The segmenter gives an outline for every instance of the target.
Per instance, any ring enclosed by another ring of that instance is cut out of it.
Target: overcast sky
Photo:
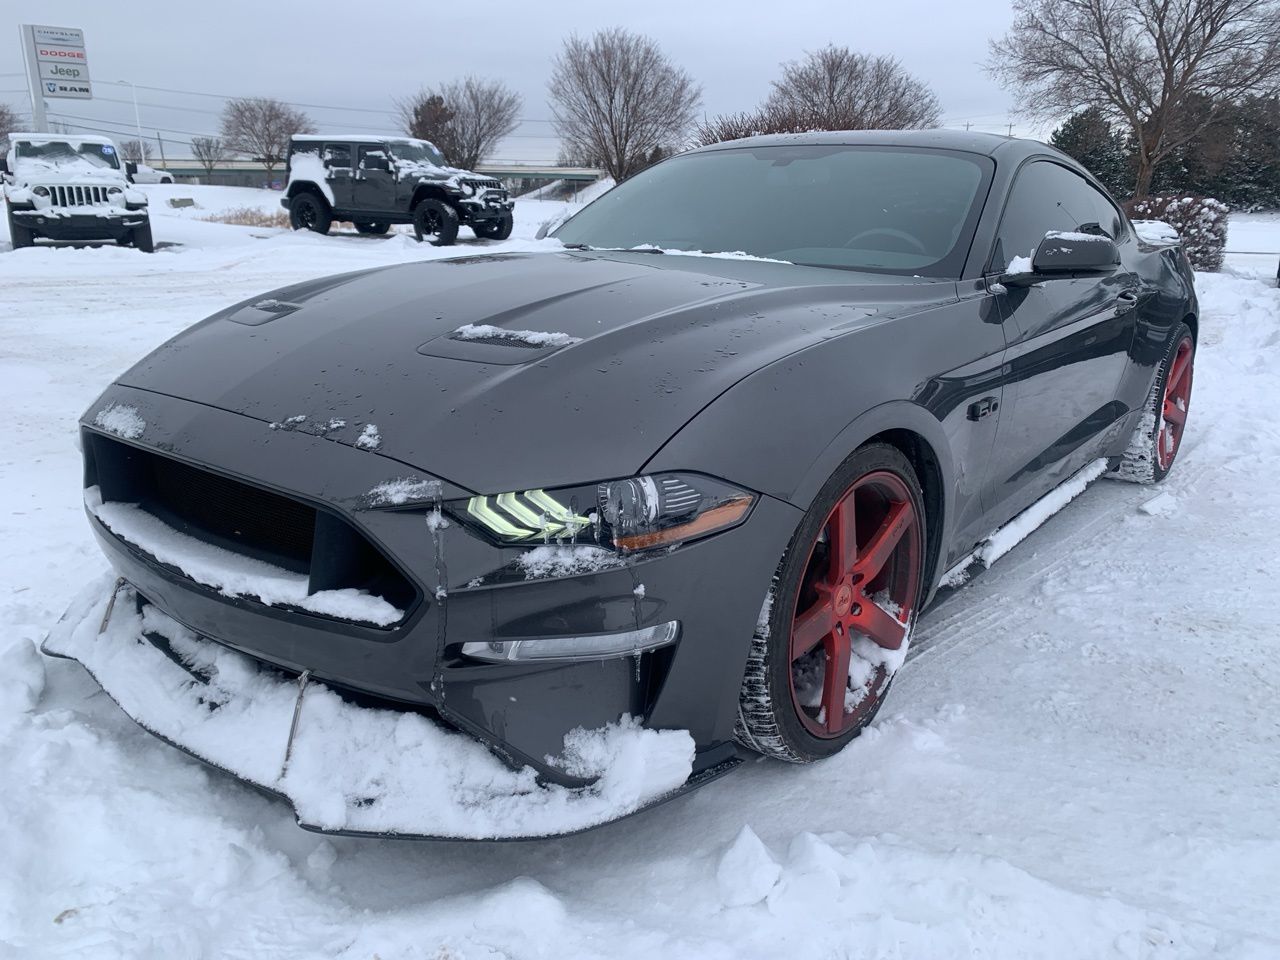
[[[780,63],[832,42],[872,54],[891,54],[935,89],[944,110],[944,124],[1003,133],[1012,120],[1016,132],[1039,134],[1039,128],[1010,116],[1012,100],[982,69],[988,39],[1005,31],[1012,17],[1008,0],[971,0],[951,4],[928,0],[891,2],[800,0],[649,0],[643,3],[551,4],[433,0],[369,3],[356,0],[259,3],[236,0],[196,3],[113,0],[8,0],[0,50],[0,98],[24,114],[29,112],[17,24],[32,23],[84,29],[95,100],[48,100],[51,117],[126,139],[132,135],[134,120],[129,87],[112,81],[136,82],[144,135],[163,134],[171,151],[184,153],[191,135],[217,132],[220,96],[263,95],[303,104],[319,130],[374,132],[394,129],[392,97],[469,73],[501,79],[524,96],[523,125],[497,152],[500,160],[548,161],[557,155],[545,93],[552,60],[566,35],[619,25],[650,36],[701,83],[706,114],[749,110],[766,95]]]

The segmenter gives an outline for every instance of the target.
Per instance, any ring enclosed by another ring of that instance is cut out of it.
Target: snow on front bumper
[[[329,832],[462,839],[532,838],[576,832],[614,820],[669,797],[684,786],[692,770],[695,743],[686,731],[651,731],[628,719],[598,730],[574,730],[564,737],[564,754],[554,762],[594,783],[578,788],[539,784],[534,769],[512,770],[471,737],[443,729],[418,713],[366,708],[350,703],[320,683],[299,684],[239,653],[197,636],[149,604],[138,611],[132,589],[125,585],[110,608],[114,581],[104,577],[81,594],[43,643],[45,654],[79,661],[127,715],[149,731],[210,764],[290,801],[303,828]]]

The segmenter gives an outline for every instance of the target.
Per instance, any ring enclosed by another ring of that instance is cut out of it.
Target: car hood
[[[120,377],[120,383],[209,405],[261,420],[265,429],[300,429],[383,454],[477,492],[591,482],[634,473],[683,425],[734,383],[775,359],[882,319],[956,298],[955,283],[848,273],[782,264],[688,256],[564,252],[481,256],[395,266],[308,282],[229,307],[174,338]]]

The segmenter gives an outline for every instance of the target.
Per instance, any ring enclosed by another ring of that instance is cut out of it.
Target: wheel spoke
[[[832,633],[825,647],[827,658],[825,667],[821,702],[825,712],[825,727],[829,734],[839,734],[844,724],[844,714],[845,694],[847,689],[851,651],[851,644],[847,635]]]
[[[1179,426],[1183,425],[1186,420],[1186,412],[1182,410],[1174,403],[1170,401],[1165,401],[1163,412],[1163,417],[1166,421]]]
[[[861,579],[857,582],[868,584],[878,576],[892,556],[903,536],[911,524],[913,517],[911,503],[904,501],[896,501],[891,503],[888,512],[873,537],[862,549],[854,569]]]
[[[861,611],[852,618],[854,627],[860,632],[865,634],[874,642],[885,649],[896,650],[901,647],[906,633],[906,626],[891,614],[869,599],[865,599],[860,605]]]
[[[830,597],[818,600],[811,608],[795,619],[792,630],[790,653],[790,658],[793,662],[806,654],[833,633],[836,621]]]
[[[850,494],[836,508],[831,517],[828,528],[830,561],[827,583],[834,586],[852,570],[857,559],[856,524],[856,514],[854,497]]]
[[[1182,379],[1190,372],[1192,352],[1188,350],[1177,357],[1172,367],[1167,383],[1166,396],[1181,394]]]

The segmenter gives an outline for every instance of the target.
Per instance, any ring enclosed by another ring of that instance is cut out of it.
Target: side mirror
[[[1040,243],[1031,258],[1015,258],[1006,274],[999,279],[1005,286],[1028,286],[1051,279],[1081,274],[1102,274],[1114,271],[1121,261],[1119,249],[1112,239],[1102,234],[1050,231]]]
[[[126,176],[132,183],[135,179],[138,166],[137,162],[131,161],[125,161],[125,170]]]
[[[0,156],[0,175],[6,176],[10,174],[9,165],[8,167],[7,157]]]

